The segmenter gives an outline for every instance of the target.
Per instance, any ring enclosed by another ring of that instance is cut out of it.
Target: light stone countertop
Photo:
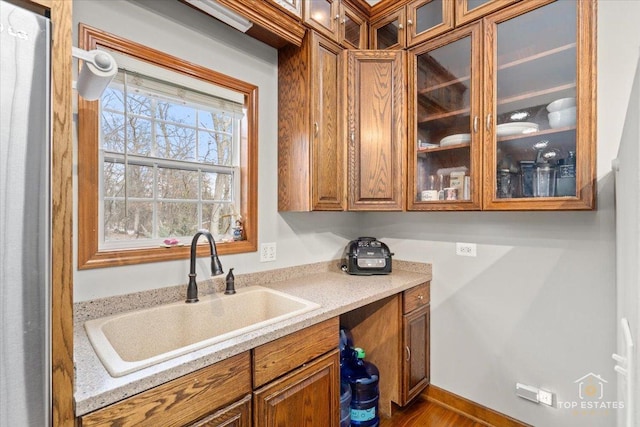
[[[117,378],[110,376],[94,351],[83,326],[85,321],[127,311],[184,300],[186,292],[186,285],[78,303],[74,304],[74,344],[76,416],[80,416],[156,386],[281,337],[413,287],[431,279],[431,264],[408,262],[393,259],[393,273],[386,275],[362,276],[349,275],[339,270],[338,260],[243,275],[236,273],[235,288],[258,285],[284,292],[320,304],[319,308],[190,353],[183,355]],[[198,283],[200,296],[224,290],[224,277],[219,277]]]

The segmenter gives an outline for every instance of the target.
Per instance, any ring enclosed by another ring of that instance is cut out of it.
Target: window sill
[[[123,250],[98,251],[84,259],[79,259],[78,270],[85,270],[99,268],[141,264],[146,263],[168,261],[186,259],[190,258],[190,245],[175,247],[164,247],[142,248]],[[257,242],[249,240],[216,243],[217,252],[219,256],[257,251]],[[198,256],[209,256],[209,247],[205,244],[199,244],[197,252]]]

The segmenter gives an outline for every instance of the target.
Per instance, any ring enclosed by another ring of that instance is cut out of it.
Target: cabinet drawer
[[[291,334],[258,347],[253,350],[253,380],[254,388],[259,387],[276,378],[329,351],[338,347],[339,333],[339,318],[334,318]]]
[[[106,426],[184,426],[241,397],[251,392],[250,361],[249,353],[245,352],[217,363],[121,401],[81,417],[81,427]]]
[[[403,314],[406,314],[412,311],[425,305],[429,304],[430,300],[430,281],[407,290],[403,294]]]

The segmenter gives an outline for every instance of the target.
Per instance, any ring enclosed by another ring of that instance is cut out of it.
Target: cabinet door
[[[456,0],[455,11],[455,25],[459,26],[477,19],[492,12],[496,11],[520,0]]]
[[[342,8],[339,33],[339,43],[346,48],[355,49],[366,49],[368,42],[368,28],[366,19],[360,14],[343,3],[341,7]]]
[[[329,38],[334,41],[338,41],[338,33],[340,13],[340,9],[339,0],[304,0],[304,20],[306,24],[315,29]]]
[[[369,51],[348,51],[347,93],[349,94],[347,103],[348,157],[349,191],[348,210],[403,210],[404,203],[406,148],[405,58],[405,51]]]
[[[251,401],[252,395],[249,394],[239,401],[220,410],[210,416],[190,425],[189,427],[251,427]]]
[[[430,350],[429,335],[430,305],[426,305],[404,316],[403,317],[403,341],[405,353],[405,358],[403,364],[403,377],[402,396],[403,404],[406,404],[418,395],[429,383],[430,363],[429,358]]]
[[[376,49],[380,50],[389,49],[401,49],[406,47],[406,36],[405,34],[406,20],[405,7],[387,15],[383,18],[371,24],[370,39],[370,45],[371,49]]]
[[[339,46],[315,34],[312,34],[311,68],[312,150],[312,210],[345,210],[345,176],[344,172],[345,158],[345,145],[341,137],[342,133],[340,113],[343,109],[341,88],[342,50]]]
[[[534,9],[529,2],[523,2],[486,18],[486,52],[485,79],[489,85],[485,92],[485,112],[488,131],[486,135],[484,208],[511,210],[591,209],[594,205],[596,120],[595,107],[595,40],[594,15],[595,1],[558,1],[538,3]]]
[[[409,115],[409,155],[408,192],[407,197],[409,210],[469,210],[480,209],[482,192],[481,167],[482,126],[480,122],[481,112],[481,22],[470,27],[452,32],[409,51]]]
[[[290,45],[279,50],[278,55],[278,211],[342,210],[346,209],[346,160],[346,143],[343,138],[342,98],[343,74],[341,47],[312,31],[307,31],[301,47]]]
[[[254,427],[260,427],[304,426],[309,427],[337,427],[339,423],[339,355],[337,349],[325,355],[283,377],[272,382],[254,392]]]
[[[454,24],[454,0],[417,0],[408,4],[406,13],[407,45],[412,46],[452,29]]]

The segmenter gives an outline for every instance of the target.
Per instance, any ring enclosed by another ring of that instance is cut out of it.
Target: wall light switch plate
[[[276,261],[276,242],[270,243],[262,243],[260,247],[260,262],[269,262]]]
[[[477,255],[476,243],[467,243],[457,242],[456,245],[456,255],[461,256],[476,257]]]

